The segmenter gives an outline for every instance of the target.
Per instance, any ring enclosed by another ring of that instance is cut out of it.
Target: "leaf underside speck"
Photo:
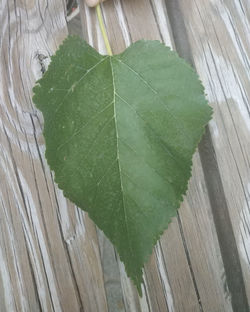
[[[34,102],[44,115],[44,135],[46,143],[46,158],[51,169],[55,174],[55,181],[66,197],[88,213],[92,219],[111,241],[116,248],[129,276],[131,277],[141,295],[142,269],[152,251],[153,246],[176,214],[186,190],[191,173],[192,157],[212,113],[205,98],[203,88],[194,70],[174,52],[157,41],[139,41],[133,44],[121,54],[113,56],[103,56],[78,37],[68,37],[59,48],[43,78],[39,80],[34,88]]]

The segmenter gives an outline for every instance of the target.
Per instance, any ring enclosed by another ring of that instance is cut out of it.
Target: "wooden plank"
[[[1,118],[0,123],[0,217],[0,287],[1,311],[106,311],[107,307],[97,239],[95,228],[86,215],[71,204],[66,201],[61,192],[53,182],[53,178],[46,163],[44,156],[44,143],[42,133],[42,115],[36,111],[32,103],[32,88],[36,79],[40,77],[49,61],[49,56],[53,54],[67,34],[65,11],[62,1],[58,0],[46,2],[40,1],[2,0],[1,9],[0,111]]]
[[[113,246],[100,230],[99,233],[99,239],[101,254],[101,260],[103,268],[105,288],[107,296],[108,308],[110,312],[136,311],[141,312],[138,296],[130,280],[126,279],[124,283],[121,282],[120,269],[120,263]],[[83,36],[92,46],[96,47],[99,52],[104,54],[106,52],[104,43],[100,31],[98,22],[95,11],[96,10],[88,8],[84,0],[79,2],[81,20],[83,29]],[[122,35],[119,28],[113,27],[115,34],[114,36],[115,40],[120,40],[118,47],[125,47]],[[109,9],[110,18],[114,12],[115,6],[110,6],[111,12]],[[127,289],[128,296],[123,297],[123,289]],[[116,20],[118,22],[114,14],[110,21]],[[123,271],[124,277],[127,274]],[[109,1],[106,5],[110,5]]]
[[[182,16],[185,29],[181,31],[186,35],[190,50],[190,54],[205,86],[209,101],[214,109],[214,117],[209,127],[213,146],[222,186],[222,190],[226,198],[225,203],[221,203],[219,208],[226,207],[227,211],[220,215],[220,211],[214,211],[214,218],[218,224],[225,222],[227,213],[230,219],[224,224],[227,229],[223,232],[223,226],[217,229],[221,243],[221,247],[225,254],[224,261],[229,267],[227,277],[231,282],[232,293],[235,303],[235,311],[248,311],[250,303],[250,217],[249,211],[250,143],[250,119],[249,110],[250,88],[249,75],[250,57],[250,32],[249,1],[188,1],[178,0],[178,11]],[[212,199],[223,196],[218,190],[213,190]],[[246,301],[244,296],[248,296],[248,307]],[[204,168],[210,166],[205,163]],[[245,283],[245,291],[243,283],[242,278]],[[210,159],[204,159],[206,163]]]
[[[85,214],[68,202],[57,188],[44,158],[44,143],[42,135],[42,115],[34,109],[31,99],[31,89],[35,80],[40,77],[49,62],[49,58],[67,34],[65,15],[66,11],[61,1],[56,0],[45,3],[41,1],[2,0],[0,80],[0,201],[0,289],[1,311],[144,311],[162,312],[167,311],[232,311],[223,264],[208,194],[199,155],[194,157],[193,177],[190,182],[188,194],[176,218],[162,237],[145,268],[143,298],[139,298],[116,255],[111,244],[100,234],[98,243],[95,227]],[[210,96],[216,103],[218,119],[211,126],[215,148],[226,196],[230,203],[230,214],[239,248],[244,256],[241,260],[246,282],[248,284],[248,261],[244,270],[244,260],[249,258],[246,245],[248,241],[248,208],[242,212],[242,205],[247,194],[244,186],[248,175],[248,126],[243,104],[237,102],[239,94],[247,94],[248,77],[244,68],[249,65],[245,50],[249,51],[246,43],[248,24],[246,7],[237,5],[231,0],[225,10],[225,3],[208,1],[207,7],[201,0],[195,7],[196,1],[185,19],[190,28],[189,36],[193,47],[193,56],[203,79],[210,89]],[[106,2],[102,7],[113,51],[119,53],[131,42],[141,38],[162,40],[170,46],[175,46],[167,14],[172,12],[166,9],[164,0],[150,0],[125,1],[116,0]],[[94,11],[87,8],[80,2],[84,37],[101,52],[105,50]],[[204,55],[196,50],[204,35],[217,54],[222,51],[219,59],[231,61],[215,63],[210,50]],[[200,25],[201,17],[207,12],[200,8],[201,2],[208,11],[219,32],[220,40],[210,36],[214,31],[208,20],[205,28]],[[236,36],[237,45],[229,57],[225,49],[219,46],[226,27],[228,41]],[[232,92],[225,76],[218,73],[217,67],[222,66],[233,82],[237,83],[238,93],[231,94],[233,101],[224,94]],[[226,169],[225,159],[229,161],[235,180],[229,180],[229,173]],[[236,103],[224,110],[218,89],[224,95],[227,104]],[[232,21],[234,16],[236,30],[228,31],[227,17]],[[222,13],[224,26],[220,29],[221,23],[214,9]],[[179,0],[183,10],[188,12],[184,1]],[[207,65],[205,56],[212,61],[213,67]],[[228,155],[221,154],[222,148],[227,150]],[[228,87],[224,90],[221,85],[221,80]],[[201,71],[205,63],[207,71]],[[230,132],[230,137],[225,135],[225,131]],[[237,130],[234,125],[240,125]]]
[[[194,176],[190,183],[190,191],[180,211],[180,217],[173,222],[162,238],[146,267],[144,296],[142,301],[137,296],[125,275],[123,265],[120,265],[121,283],[123,289],[126,311],[171,311],[231,311],[232,309],[225,279],[223,278],[224,270],[212,215],[199,156],[197,154],[194,160]],[[146,0],[128,1],[107,1],[101,5],[113,51],[118,54],[133,41],[140,39],[154,39],[163,40],[168,45],[173,45],[172,36],[164,1],[154,1],[150,2]],[[102,53],[105,53],[105,49],[98,26],[94,11],[89,9],[80,2],[83,27],[86,35],[86,39]],[[138,306],[138,301],[141,307]]]

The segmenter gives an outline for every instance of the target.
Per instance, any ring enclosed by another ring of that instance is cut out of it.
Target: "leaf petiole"
[[[113,55],[110,44],[108,38],[107,34],[103,20],[102,13],[100,8],[100,4],[98,3],[96,7],[96,10],[99,23],[102,34],[105,44],[108,55],[112,56]]]

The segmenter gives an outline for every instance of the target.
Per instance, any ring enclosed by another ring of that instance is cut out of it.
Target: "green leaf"
[[[202,85],[193,69],[173,51],[156,41],[138,41],[122,53],[114,56],[103,56],[99,54],[84,41],[76,37],[68,37],[53,58],[48,70],[34,88],[34,102],[44,115],[44,135],[46,142],[46,157],[51,169],[55,172],[55,180],[68,198],[78,206],[88,212],[91,218],[113,243],[125,265],[127,273],[133,280],[141,295],[142,269],[156,242],[174,216],[187,189],[187,184],[191,174],[192,156],[204,131],[204,127],[211,117],[211,110],[205,99]]]

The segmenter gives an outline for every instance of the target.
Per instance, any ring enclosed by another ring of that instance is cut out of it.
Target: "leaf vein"
[[[133,254],[133,249],[131,244],[129,232],[128,227],[128,221],[126,209],[125,207],[124,194],[122,179],[121,169],[119,157],[119,152],[118,133],[117,123],[116,114],[116,109],[115,96],[116,92],[115,83],[114,71],[111,58],[110,56],[110,63],[112,75],[113,83],[113,91],[114,109],[115,123],[117,138],[117,154],[119,170],[120,177],[120,181],[122,196],[122,203],[123,211],[125,222],[125,224],[127,235],[129,249],[131,253],[132,256]]]
[[[70,138],[57,147],[57,150],[59,150],[64,146],[66,145],[76,136],[85,128],[89,125],[90,125],[94,118],[95,120],[96,116],[100,115],[101,114],[108,108],[113,104],[113,100],[112,102],[108,104],[105,108],[100,111],[99,111],[92,116],[88,122],[82,126],[74,133],[72,135]]]
[[[68,96],[80,82],[81,81],[94,69],[99,65],[103,63],[107,58],[108,56],[102,59],[97,63],[85,72],[81,78],[77,81],[73,83],[67,91],[67,92],[61,101],[61,102],[56,109],[53,116],[51,116],[51,120],[50,118],[49,123],[53,118],[54,120],[55,116],[58,112],[64,103],[64,102]],[[57,105],[56,103],[55,105]]]
[[[122,59],[117,59],[117,61],[124,65],[138,77],[155,95],[157,95],[157,96],[163,105],[172,117],[177,121],[179,121],[178,119],[169,109],[159,95],[158,91],[153,88],[143,77],[141,74],[136,71],[130,66],[126,63],[121,60]],[[182,133],[186,138],[187,136],[186,131],[187,130],[183,128],[183,124],[181,122],[180,124],[182,125],[182,129],[178,127],[179,131],[180,129]],[[189,137],[188,138],[189,140]]]
[[[146,161],[145,160],[145,159],[140,156],[136,150],[129,145],[126,141],[120,138],[120,139],[123,143],[123,144],[127,145],[132,152],[140,159],[150,168],[163,180],[168,184],[169,184],[171,188],[173,188],[172,186],[174,185],[173,182],[172,182],[168,180],[164,177],[153,167]]]
[[[113,166],[118,159],[117,156],[105,172],[101,177],[101,179],[100,177],[96,183],[97,187],[98,188],[101,183],[101,182],[103,179],[107,174]]]
[[[143,118],[134,107],[130,104],[122,97],[117,93],[115,94],[126,104],[132,109],[134,110],[137,115],[150,129],[154,134],[156,138],[160,141],[162,146],[179,167],[182,167],[180,163],[178,162],[176,158],[169,149],[167,145],[167,144],[157,132],[150,126],[148,122],[143,119]]]

